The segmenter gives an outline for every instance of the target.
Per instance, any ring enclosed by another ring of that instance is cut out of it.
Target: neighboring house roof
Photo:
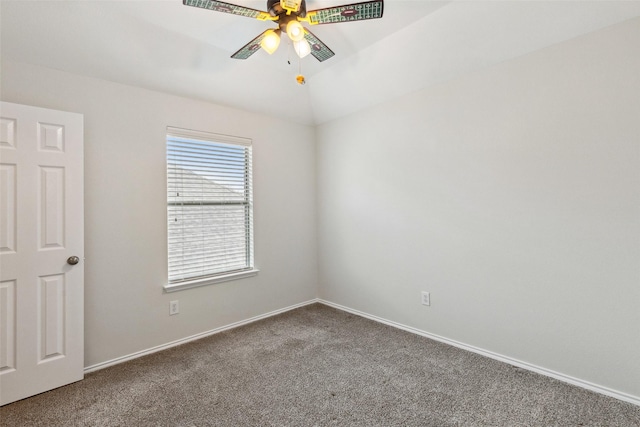
[[[168,184],[169,197],[176,197],[175,202],[183,201],[187,202],[202,201],[244,201],[244,192],[242,188],[235,189],[220,182],[223,180],[233,180],[229,184],[233,182],[241,183],[243,178],[226,177],[221,177],[220,180],[215,180],[189,169],[174,165],[170,165],[168,170],[169,178],[169,186]]]

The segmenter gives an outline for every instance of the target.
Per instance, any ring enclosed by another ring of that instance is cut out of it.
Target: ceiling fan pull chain
[[[299,66],[298,69],[298,75],[296,76],[296,80],[298,84],[303,85],[306,83],[305,77],[302,75],[301,68],[301,64],[302,58],[298,57]]]

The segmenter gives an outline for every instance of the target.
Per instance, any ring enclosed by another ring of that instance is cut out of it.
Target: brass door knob
[[[70,265],[74,265],[78,264],[79,261],[79,257],[75,256],[72,256],[67,259],[67,263]]]

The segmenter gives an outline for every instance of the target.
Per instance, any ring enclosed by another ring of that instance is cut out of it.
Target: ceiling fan
[[[302,26],[301,21],[311,25],[339,23],[381,18],[383,14],[383,0],[377,0],[307,11],[305,0],[267,0],[267,12],[214,0],[182,0],[185,5],[252,18],[264,21],[275,21],[279,27],[275,29],[268,29],[233,54],[230,58],[239,59],[247,59],[261,48],[271,54],[278,48],[280,41],[280,33],[285,32],[292,41],[297,55],[302,58],[310,54],[321,62],[335,56],[334,52],[330,49],[308,29]]]

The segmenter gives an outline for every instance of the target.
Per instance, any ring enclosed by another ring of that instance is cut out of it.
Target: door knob
[[[67,263],[70,265],[74,265],[78,264],[79,261],[79,257],[75,256],[72,256],[67,259]]]

